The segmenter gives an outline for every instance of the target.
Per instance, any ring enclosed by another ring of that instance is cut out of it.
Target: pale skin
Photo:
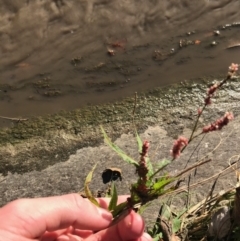
[[[79,194],[69,194],[61,196],[43,198],[27,199],[21,199],[11,202],[0,209],[0,241],[75,241],[152,241],[151,237],[146,233],[144,233],[144,222],[140,215],[132,211],[118,222],[111,226],[112,218],[111,213],[106,210],[109,200],[102,198],[98,199],[101,208],[96,207],[87,199],[82,198]],[[122,202],[126,200],[126,196],[120,196],[118,201]]]

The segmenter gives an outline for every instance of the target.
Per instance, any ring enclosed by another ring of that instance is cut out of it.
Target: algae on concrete
[[[133,132],[133,111],[135,103],[134,96],[123,101],[97,106],[90,106],[72,111],[63,111],[57,114],[31,118],[27,121],[14,123],[13,127],[0,130],[0,172],[6,175],[8,171],[20,173],[27,172],[33,170],[41,170],[54,163],[67,160],[70,154],[74,153],[77,149],[90,146],[95,146],[103,142],[102,134],[100,131],[101,124],[110,137],[114,139],[124,133]],[[191,127],[197,114],[197,108],[202,105],[206,91],[206,84],[198,83],[193,84],[182,84],[159,89],[155,89],[145,94],[139,94],[137,100],[134,121],[138,131],[142,132],[150,125],[163,125],[168,132],[168,135],[174,138],[181,132],[184,127]],[[221,92],[216,97],[220,103],[216,106],[211,107],[207,117],[214,120],[214,116],[222,114],[226,109],[226,103],[230,104],[229,93],[236,96],[239,91],[239,85],[237,81],[233,81],[230,85],[225,86],[226,91]],[[236,109],[235,114],[239,112],[237,106],[232,106]],[[211,108],[217,108],[215,112],[211,111]]]

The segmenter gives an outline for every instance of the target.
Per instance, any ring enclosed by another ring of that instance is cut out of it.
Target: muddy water
[[[56,112],[63,109],[73,109],[89,104],[101,103],[111,101],[156,87],[167,85],[208,75],[225,74],[227,67],[232,62],[239,62],[240,47],[227,48],[240,42],[240,24],[222,26],[226,24],[239,23],[240,19],[239,13],[240,5],[240,0],[164,0],[110,0],[37,0],[33,1],[21,0],[1,0],[0,11],[0,108],[1,116],[13,117],[38,115]],[[221,35],[214,35],[213,30],[219,30]],[[182,39],[183,47],[178,46]],[[1,120],[4,125],[7,121]],[[115,54],[111,57],[112,50]]]

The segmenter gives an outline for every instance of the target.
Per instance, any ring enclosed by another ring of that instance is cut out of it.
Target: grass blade
[[[142,151],[142,147],[143,143],[139,135],[138,134],[136,129],[135,132],[138,145],[138,150],[140,154]]]
[[[95,164],[91,171],[88,174],[85,181],[84,185],[84,189],[86,197],[94,204],[99,207],[99,204],[92,194],[89,188],[89,185],[92,179],[93,173],[97,165],[98,164]]]
[[[134,164],[132,165],[138,166],[138,162],[135,161],[135,160],[130,157],[116,145],[112,142],[102,127],[101,125],[101,129],[104,136],[104,139],[107,145],[113,149],[122,159],[130,164]]]
[[[108,208],[109,211],[111,211],[115,209],[117,205],[118,196],[116,187],[115,182],[112,182],[111,189],[111,198]]]

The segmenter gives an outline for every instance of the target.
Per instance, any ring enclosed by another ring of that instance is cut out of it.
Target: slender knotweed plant
[[[112,182],[111,191],[111,198],[109,206],[109,211],[111,211],[115,222],[122,216],[127,214],[131,209],[140,210],[149,202],[177,189],[179,185],[178,184],[172,185],[168,185],[178,180],[185,173],[192,169],[209,161],[207,160],[187,168],[174,176],[167,174],[164,175],[159,178],[155,178],[157,174],[173,161],[179,157],[184,150],[197,136],[214,131],[220,130],[234,118],[232,112],[226,112],[224,116],[218,119],[212,123],[203,127],[201,133],[196,134],[200,118],[206,108],[210,105],[215,94],[226,82],[234,78],[239,66],[238,64],[231,64],[226,78],[219,82],[212,85],[207,91],[203,106],[197,110],[198,114],[189,138],[181,136],[175,141],[171,151],[172,159],[170,160],[162,160],[155,171],[148,157],[148,153],[150,145],[148,141],[142,142],[136,131],[136,137],[140,153],[140,159],[138,162],[129,156],[110,140],[103,128],[102,129],[105,141],[123,160],[135,166],[138,177],[137,181],[130,186],[130,195],[126,202],[117,205],[117,201],[118,197],[116,188],[114,182]],[[88,175],[85,182],[85,193],[88,199],[98,206],[97,200],[92,195],[88,185],[91,181],[94,170],[96,166],[93,169]]]

